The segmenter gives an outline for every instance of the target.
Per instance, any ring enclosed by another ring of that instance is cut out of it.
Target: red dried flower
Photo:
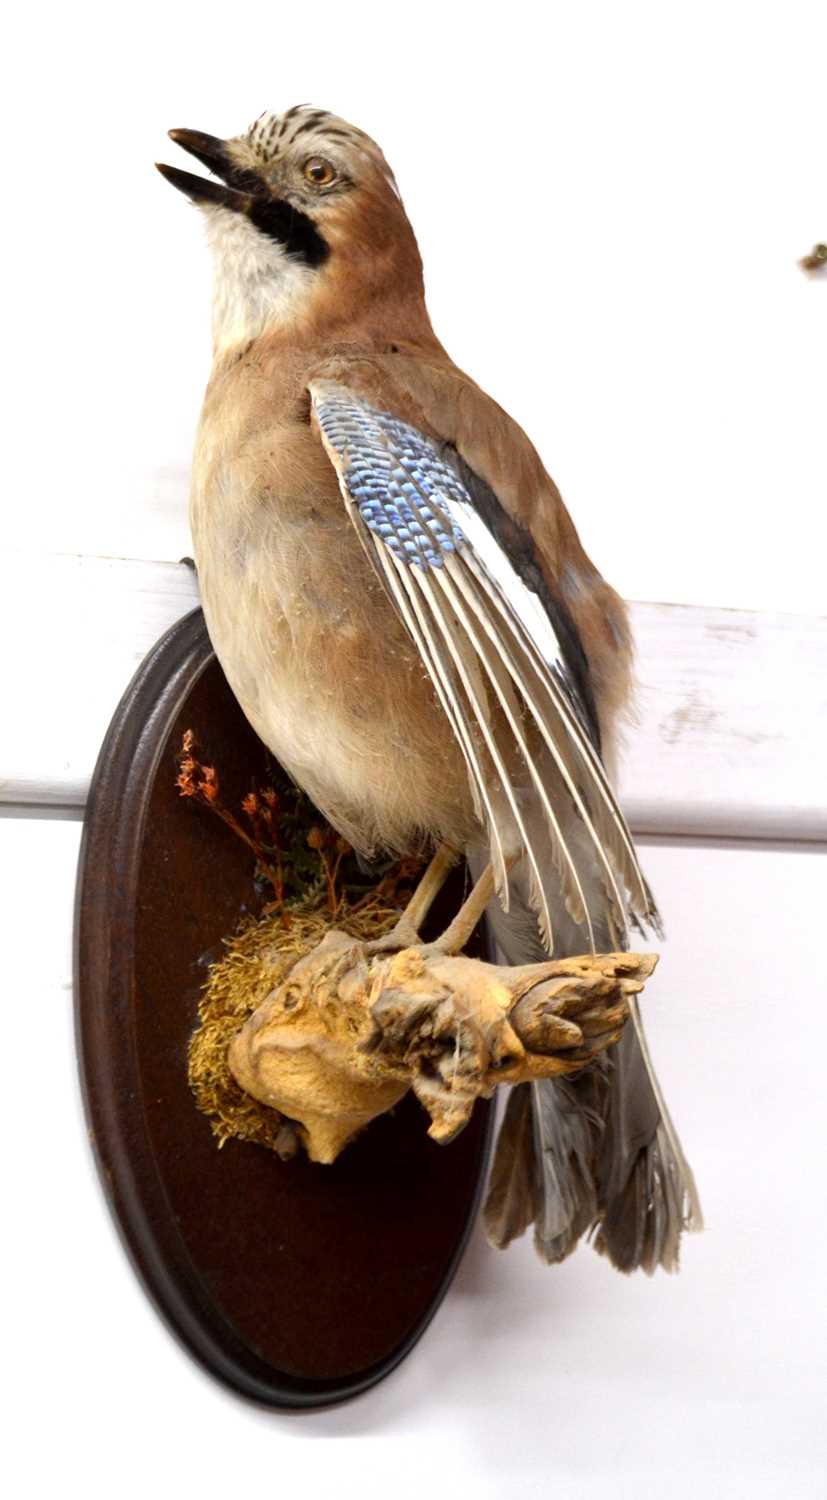
[[[198,791],[208,802],[213,803],[218,799],[219,790],[217,774],[215,768],[210,766],[204,766],[200,768],[203,780],[198,784]]]

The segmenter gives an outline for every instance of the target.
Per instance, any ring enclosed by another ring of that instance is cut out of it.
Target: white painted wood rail
[[[661,604],[632,605],[638,648],[638,721],[629,727],[621,784],[624,806],[637,833],[815,841],[827,839],[824,750],[827,739],[827,619]],[[165,628],[198,603],[197,582],[190,568],[172,563],[22,553],[5,555],[6,584],[0,597],[0,627],[6,647],[4,728],[0,744],[0,804],[83,808],[97,753],[112,712],[139,662]],[[26,652],[13,648],[22,638]]]

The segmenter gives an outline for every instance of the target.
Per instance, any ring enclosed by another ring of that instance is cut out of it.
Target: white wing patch
[[[476,508],[467,489],[433,442],[410,424],[376,408],[336,381],[311,382],[310,393],[324,446],[338,474],[346,507],[370,558],[415,643],[465,759],[477,815],[486,824],[498,895],[508,909],[508,862],[516,841],[529,866],[533,902],[546,945],[553,950],[553,934],[544,851],[550,848],[568,914],[585,927],[589,945],[594,949],[594,922],[609,913],[619,947],[624,942],[627,919],[658,928],[657,911],[636,857],[628,829],[587,728],[587,718],[552,623],[539,596],[529,588]],[[590,910],[587,890],[595,903],[595,882],[586,877],[597,868],[600,910]],[[550,761],[555,771],[553,796],[544,771]],[[583,833],[571,841],[572,811]]]

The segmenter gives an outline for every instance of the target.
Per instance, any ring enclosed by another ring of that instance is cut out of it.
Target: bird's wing
[[[582,677],[568,658],[538,585],[511,557],[475,499],[461,469],[434,439],[335,380],[318,379],[308,387],[322,441],[338,476],[347,511],[379,576],[414,641],[465,759],[478,816],[486,824],[498,894],[508,909],[508,868],[516,850],[528,862],[532,899],[547,948],[554,946],[545,868],[550,850],[571,918],[584,926],[592,948],[597,921],[605,922],[607,907],[620,946],[628,920],[657,927],[657,912],[599,754],[593,715],[583,693]],[[553,767],[554,794],[549,793],[548,766]]]

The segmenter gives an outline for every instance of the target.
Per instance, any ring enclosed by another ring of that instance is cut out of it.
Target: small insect
[[[810,254],[800,259],[799,264],[802,270],[812,274],[822,271],[827,267],[827,243],[820,243],[815,244]]]

